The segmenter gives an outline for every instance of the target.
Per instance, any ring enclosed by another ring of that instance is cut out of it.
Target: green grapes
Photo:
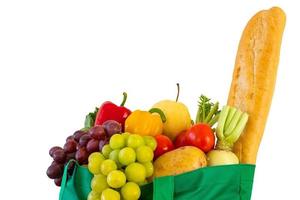
[[[113,170],[115,171],[111,171],[108,175],[107,178],[107,182],[110,187],[115,188],[119,188],[123,186],[126,182],[126,177],[124,173],[118,170]]]
[[[142,136],[136,134],[133,134],[129,135],[129,136],[127,140],[127,146],[132,148],[134,149],[140,146],[144,145],[144,140]]]
[[[138,163],[133,163],[129,165],[128,165],[125,170],[125,175],[126,173],[127,180],[137,183],[142,182],[145,180],[146,176],[146,170],[144,166],[142,164]]]
[[[122,188],[121,191],[122,197],[126,200],[138,200],[140,198],[141,192],[140,188],[139,187],[136,183],[132,182],[130,182],[126,183]]]
[[[130,164],[135,162],[136,160],[136,155],[135,151],[131,148],[130,147],[126,147],[121,150],[120,151],[118,157],[118,159],[121,164],[126,166]]]
[[[103,161],[101,165],[101,173],[104,175],[108,175],[111,171],[116,170],[117,170],[117,163],[116,165],[115,161],[108,159],[104,161]]]
[[[153,160],[154,155],[153,151],[150,147],[146,146],[141,146],[136,149],[136,151],[137,161],[141,163],[150,162]]]
[[[110,139],[109,144],[112,149],[120,149],[124,147],[125,145],[125,138],[120,134],[114,134]]]
[[[107,145],[104,145],[102,149],[102,153],[106,159],[108,159],[110,154],[112,150],[109,144],[105,144]]]
[[[108,188],[108,186],[106,176],[105,176],[101,174],[95,176],[94,177],[91,182],[91,185],[92,191],[99,193],[100,193],[107,188]]]
[[[101,196],[101,200],[120,200],[120,196],[119,192],[116,191],[112,189],[108,188],[109,189],[105,189],[102,193]]]

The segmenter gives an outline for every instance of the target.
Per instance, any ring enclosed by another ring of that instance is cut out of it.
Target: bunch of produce
[[[100,108],[96,108],[94,112],[89,113],[86,117],[84,125],[84,128],[75,132],[73,135],[68,136],[65,143],[62,147],[56,146],[52,147],[49,151],[49,155],[53,158],[53,161],[47,170],[47,175],[50,179],[54,179],[55,185],[60,186],[65,165],[72,159],[76,160],[79,164],[84,165],[88,164],[88,158],[93,152],[97,152],[101,151],[103,146],[108,143],[111,136],[117,133],[122,133],[126,117],[132,112],[124,106],[127,96],[124,92],[124,98],[120,107],[110,102],[104,102]],[[73,169],[72,163],[69,167],[69,173],[71,173]]]
[[[109,143],[102,148],[102,153],[98,152],[93,153],[89,157],[88,169],[94,176],[91,183],[91,191],[88,197],[88,200],[106,199],[119,199],[122,197],[123,199],[136,200],[140,197],[141,193],[139,186],[147,183],[146,178],[152,177],[154,169],[153,165],[154,151],[156,147],[156,140],[151,136],[143,136],[136,134],[125,133],[123,134],[116,134],[111,137]]]
[[[272,8],[258,13],[250,20],[243,33],[237,54],[233,77],[227,104],[220,109],[220,102],[214,102],[202,94],[199,99],[196,118],[192,120],[187,106],[179,101],[179,84],[177,84],[177,95],[176,100],[163,100],[156,103],[147,110],[136,110],[132,112],[124,106],[128,95],[123,92],[123,100],[120,106],[107,101],[86,116],[84,127],[67,138],[63,147],[55,146],[50,149],[49,154],[54,159],[47,171],[48,178],[54,179],[55,184],[60,186],[64,169],[69,160],[75,160],[81,165],[87,168],[93,176],[88,200],[138,200],[141,195],[141,186],[150,182],[157,177],[175,175],[209,166],[245,163],[255,164],[257,153],[268,115],[275,83],[282,35],[286,17],[280,8]],[[72,172],[73,165],[69,165],[68,172]]]
[[[216,165],[235,164],[239,163],[237,156],[232,152],[232,148],[242,132],[248,119],[248,115],[233,107],[225,106],[220,111],[218,102],[213,103],[210,99],[202,95],[200,95],[197,115],[194,121],[191,119],[189,111],[186,105],[178,101],[179,95],[179,84],[177,84],[177,96],[175,101],[169,100],[163,100],[154,104],[148,111],[140,110],[131,111],[124,106],[127,96],[125,92],[121,107],[107,101],[86,116],[84,128],[69,136],[63,148],[57,147],[51,148],[50,153],[54,160],[46,174],[55,181],[56,185],[60,185],[61,178],[64,167],[69,160],[74,159],[81,165],[87,165],[88,169],[94,176],[91,182],[91,190],[88,200],[125,199],[134,200],[139,198],[141,194],[140,186],[152,181],[155,177],[180,174],[203,167]],[[73,165],[71,165],[69,170],[71,173]]]

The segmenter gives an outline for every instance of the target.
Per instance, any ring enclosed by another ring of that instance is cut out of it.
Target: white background
[[[9,0],[0,2],[0,131],[1,137],[0,148],[0,165],[1,199],[58,199],[59,190],[46,175],[46,170],[51,161],[47,150],[54,145],[63,145],[65,138],[76,130],[82,127],[85,115],[106,100],[110,100],[118,104],[122,101],[122,91],[127,91],[129,96],[127,106],[132,109],[147,109],[158,100],[169,98],[174,99],[176,95],[176,81],[181,83],[180,101],[184,102],[190,109],[191,115],[195,115],[198,96],[202,93],[224,104],[226,101],[239,40],[243,29],[250,17],[260,10],[276,5],[281,6],[287,14],[287,22],[283,41],[276,89],[270,114],[258,158],[252,200],[275,199],[299,199],[299,129],[299,51],[300,32],[299,25],[300,13],[296,1],[279,0],[275,1],[260,0],[252,1],[147,1],[53,1],[19,1]]]

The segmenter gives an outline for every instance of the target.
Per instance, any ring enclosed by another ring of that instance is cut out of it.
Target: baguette
[[[228,105],[236,107],[249,114],[249,119],[244,131],[239,139],[235,144],[233,148],[234,153],[238,156],[240,163],[255,164],[258,150],[263,134],[272,99],[276,78],[278,62],[279,62],[280,49],[283,31],[285,26],[285,14],[279,7],[274,7],[268,10],[264,10],[259,12],[251,18],[244,30],[240,41],[235,63],[234,72],[228,99]]]

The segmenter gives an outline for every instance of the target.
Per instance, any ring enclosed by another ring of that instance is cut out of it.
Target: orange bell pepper
[[[154,136],[161,134],[162,134],[163,128],[163,124],[166,120],[166,118],[164,114],[160,109],[156,108],[153,108],[148,111],[145,111],[137,110],[131,113],[125,122],[125,131],[133,134],[137,134],[145,136],[145,135]]]

